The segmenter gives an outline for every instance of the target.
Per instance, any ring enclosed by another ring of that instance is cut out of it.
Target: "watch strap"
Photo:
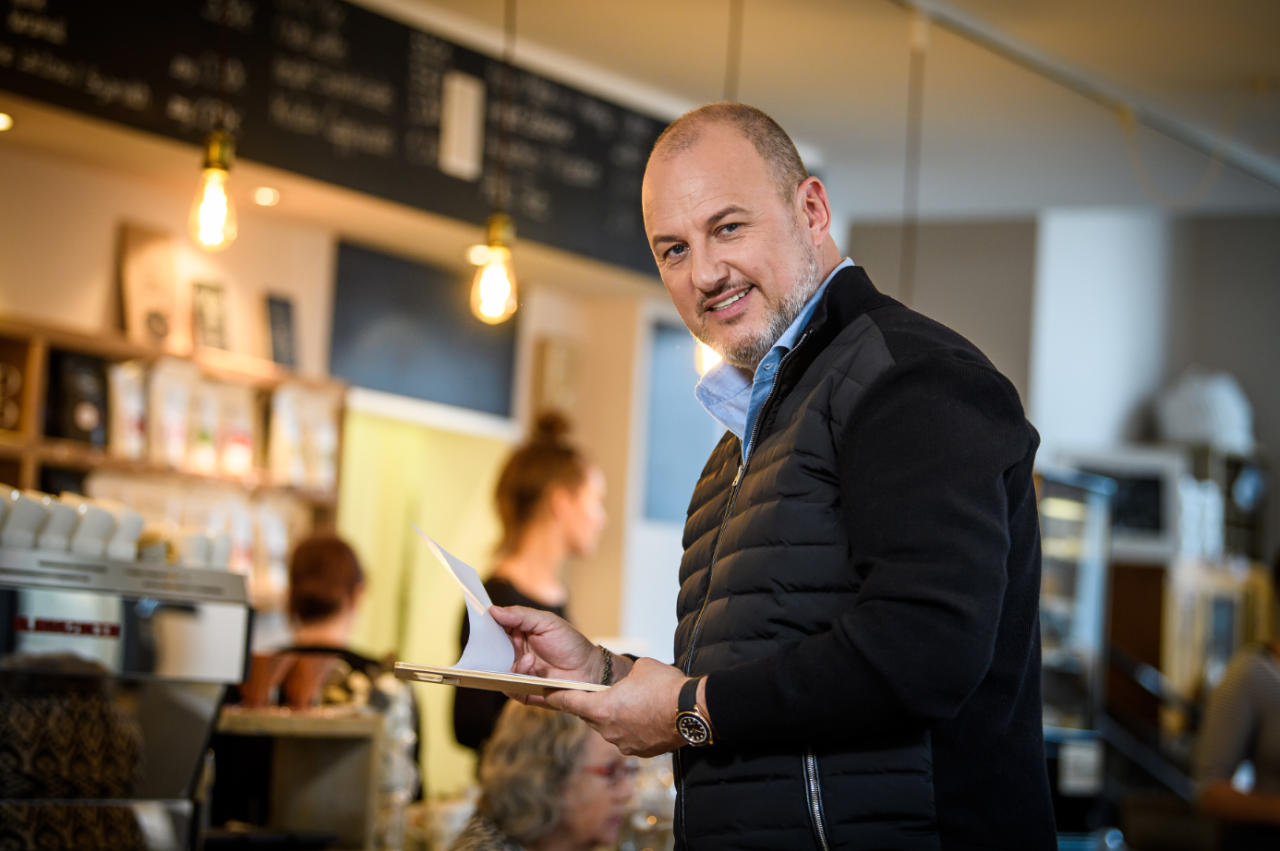
[[[679,694],[678,703],[678,712],[690,712],[695,711],[697,690],[701,678],[689,678],[682,687]]]

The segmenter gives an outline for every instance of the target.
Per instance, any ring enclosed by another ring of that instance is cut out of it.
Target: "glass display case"
[[[1042,543],[1042,578],[1040,602],[1044,712],[1045,727],[1066,730],[1097,730],[1096,719],[1102,708],[1103,675],[1106,661],[1110,503],[1116,487],[1110,479],[1072,471],[1044,471],[1037,476]]]

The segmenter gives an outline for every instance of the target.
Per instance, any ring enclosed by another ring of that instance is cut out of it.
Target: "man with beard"
[[[674,667],[649,659],[615,658],[552,615],[523,608],[492,610],[516,644],[515,672],[614,684],[604,692],[556,691],[545,704],[580,716],[628,754],[676,753],[678,846],[693,849],[1054,849],[1056,845],[1042,740],[1038,619],[1040,552],[1032,466],[1038,442],[1013,387],[969,341],[876,291],[863,270],[841,256],[828,232],[831,216],[824,186],[808,174],[786,133],[759,109],[713,103],[672,123],[653,147],[642,187],[646,230],[663,282],[690,331],[725,357],[699,384],[697,398],[729,431],[711,455],[693,495],[685,528]]]

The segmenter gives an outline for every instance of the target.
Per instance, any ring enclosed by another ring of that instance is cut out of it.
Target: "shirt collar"
[[[695,388],[695,396],[710,415],[728,430],[743,440],[750,407],[753,383],[761,379],[761,371],[758,366],[756,373],[734,366],[722,360],[704,375]],[[801,311],[774,344],[762,364],[776,351],[779,356],[792,349],[810,319],[830,282],[841,270],[855,265],[851,259],[845,258],[827,277],[805,304]]]
[[[836,266],[805,304],[801,311],[778,339],[770,350],[782,349],[783,353],[791,349],[809,321],[830,282],[841,270],[855,265],[851,259],[845,258],[840,264]]]

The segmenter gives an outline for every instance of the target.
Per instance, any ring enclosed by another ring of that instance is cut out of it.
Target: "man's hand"
[[[643,658],[635,662],[628,675],[608,690],[600,692],[565,690],[552,692],[543,700],[547,706],[579,716],[627,755],[650,757],[673,751],[685,743],[676,732],[675,723],[680,689],[688,678],[678,669],[649,658]]]
[[[494,606],[489,612],[511,638],[516,653],[511,672],[524,675],[596,683],[600,682],[603,672],[603,655],[596,646],[563,619],[549,612],[518,606],[502,608]]]
[[[625,657],[613,657],[613,688],[598,693],[565,689],[552,692],[546,697],[510,694],[511,698],[528,704],[545,706],[577,715],[628,755],[651,757],[674,750],[685,743],[674,730],[680,690],[687,678],[675,667],[646,658],[633,663]],[[596,646],[563,619],[551,613],[523,607],[490,608],[490,612],[511,638],[516,652],[512,673],[598,684],[603,676],[603,655]],[[705,706],[701,683],[698,702]]]

